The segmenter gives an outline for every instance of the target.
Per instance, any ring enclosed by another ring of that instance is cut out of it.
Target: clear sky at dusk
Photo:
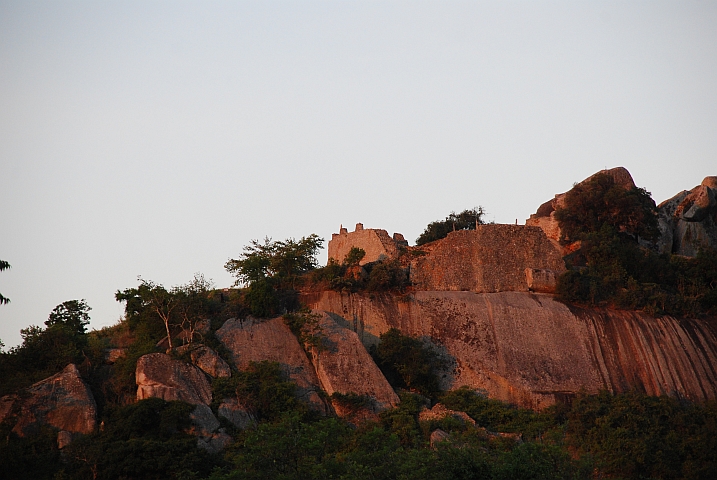
[[[0,337],[8,347],[20,343],[19,330],[31,324],[42,325],[54,306],[68,299],[88,299],[94,328],[114,324],[123,312],[113,293],[137,285],[137,276],[170,286],[187,282],[199,271],[223,288],[233,281],[222,265],[252,239],[299,237],[315,233],[328,240],[341,224],[402,232],[412,243],[428,222],[479,204],[488,212],[487,221],[521,224],[543,202],[600,169],[624,165],[658,203],[717,174],[717,1],[652,2],[267,2],[44,2],[0,1],[0,257],[13,266],[0,274],[0,292],[13,301],[0,307]]]

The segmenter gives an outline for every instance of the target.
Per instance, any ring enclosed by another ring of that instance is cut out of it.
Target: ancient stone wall
[[[530,291],[528,280],[532,280],[532,273],[537,270],[544,271],[544,279],[555,278],[566,269],[559,251],[540,228],[515,225],[488,224],[479,226],[476,230],[464,230],[452,232],[444,239],[433,242],[426,247],[427,253],[416,257],[411,263],[410,272],[410,279],[416,290],[492,292],[511,291]],[[549,291],[551,286],[543,282],[537,290]]]
[[[454,366],[442,379],[444,388],[457,388],[463,385],[485,390],[490,396],[527,407],[542,408],[584,390],[592,394],[604,389],[614,392],[637,390],[652,395],[667,394],[698,401],[717,398],[717,335],[707,321],[667,317],[653,318],[640,313],[599,309],[591,310],[572,309],[554,300],[551,295],[514,292],[479,294],[468,292],[419,292],[407,296],[346,294],[331,292],[307,295],[302,300],[312,308],[333,312],[334,320],[354,330],[365,345],[375,344],[382,333],[393,327],[408,335],[431,339]]]
[[[358,223],[354,232],[348,232],[343,226],[340,230],[340,233],[334,233],[328,244],[328,258],[341,263],[352,248],[355,247],[363,249],[366,253],[360,264],[363,265],[367,263],[385,259],[392,259],[398,256],[400,246],[408,246],[404,238],[400,233],[395,233],[393,237],[389,236],[386,230],[380,229],[364,229],[362,224]]]

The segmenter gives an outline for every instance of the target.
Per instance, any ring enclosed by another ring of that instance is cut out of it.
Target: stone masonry
[[[338,234],[334,233],[328,244],[328,258],[341,263],[352,248],[355,247],[362,248],[366,253],[360,264],[362,265],[380,260],[396,258],[400,252],[400,247],[409,245],[401,233],[394,233],[393,237],[389,236],[386,230],[380,229],[364,229],[363,224],[357,223],[354,232],[348,232],[346,228],[341,227]]]

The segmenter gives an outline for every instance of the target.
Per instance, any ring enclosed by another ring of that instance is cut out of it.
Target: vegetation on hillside
[[[448,392],[440,391],[440,373],[448,367],[437,350],[421,339],[406,336],[394,329],[385,332],[371,354],[401,399],[400,405],[358,425],[313,412],[277,362],[257,362],[212,383],[215,413],[222,398],[236,398],[256,422],[242,431],[225,422],[223,426],[233,441],[222,453],[213,455],[197,447],[197,438],[189,434],[191,404],[153,399],[137,401],[134,373],[139,356],[199,340],[229,358],[214,333],[228,317],[284,315],[285,322],[305,348],[324,348],[317,317],[299,309],[297,291],[304,281],[325,282],[332,288],[351,291],[399,291],[407,285],[404,271],[396,260],[359,265],[366,252],[353,248],[342,262],[317,269],[316,254],[323,240],[314,235],[298,240],[252,242],[238,259],[226,263],[242,288],[218,292],[200,274],[186,284],[170,288],[140,278],[138,286],[116,292],[116,299],[125,305],[125,319],[114,327],[87,333],[90,308],[83,299],[61,303],[50,314],[43,328],[34,326],[22,330],[23,344],[0,354],[0,395],[15,393],[75,362],[98,403],[98,432],[77,438],[60,452],[55,429],[45,428],[38,435],[19,438],[8,423],[0,424],[0,472],[9,478],[58,479],[399,479],[573,479],[620,478],[689,479],[717,478],[717,402],[701,405],[666,397],[650,397],[638,393],[579,395],[569,405],[558,405],[541,412],[517,408],[465,387]],[[714,312],[717,254],[704,249],[696,259],[656,255],[637,241],[652,238],[652,208],[647,191],[619,191],[601,177],[570,198],[559,216],[567,241],[581,240],[581,250],[570,260],[577,267],[559,278],[562,297],[582,303],[619,305],[669,312]],[[439,402],[476,420],[476,427],[452,417],[419,422],[420,411]],[[370,397],[347,393],[330,396],[331,402],[357,411],[370,406]],[[103,360],[106,348],[123,346],[125,355],[110,366]],[[437,428],[445,432],[441,441],[431,445],[431,435]],[[611,205],[611,215],[596,214],[599,205]],[[473,209],[473,225],[481,223],[482,209]]]
[[[330,258],[327,265],[315,271],[311,278],[314,283],[320,285],[325,284],[327,288],[339,291],[357,292],[361,291],[372,292],[384,292],[388,291],[403,292],[409,284],[407,271],[401,264],[400,259],[385,259],[358,265],[365,255],[364,249],[352,247],[342,262],[338,262]]]
[[[452,231],[461,230],[475,230],[477,225],[484,224],[483,218],[485,212],[482,206],[465,210],[459,213],[451,212],[445,220],[441,221],[436,221],[429,223],[422,234],[416,239],[416,245],[419,246],[437,240],[444,238]]]
[[[667,314],[685,316],[697,316],[703,314],[717,314],[717,250],[704,247],[694,259],[668,254],[659,255],[644,242],[654,240],[658,236],[655,204],[644,189],[627,190],[619,185],[608,174],[598,174],[589,181],[575,186],[565,197],[564,206],[557,209],[556,214],[561,230],[563,243],[580,242],[580,248],[566,259],[570,269],[558,279],[558,296],[566,302],[590,305],[606,305],[628,309],[642,309],[651,314]]]
[[[238,259],[230,259],[224,267],[237,278],[235,285],[245,286],[245,302],[253,314],[260,317],[266,317],[287,312],[298,308],[297,288],[302,282],[302,276],[314,269],[318,266],[316,255],[323,244],[324,240],[315,234],[297,240],[290,238],[284,241],[276,241],[266,238],[263,243],[253,239]]]

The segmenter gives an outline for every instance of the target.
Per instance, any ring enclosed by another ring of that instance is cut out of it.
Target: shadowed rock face
[[[212,400],[211,387],[205,375],[199,368],[174,359],[167,355],[159,353],[143,355],[138,361],[135,374],[138,387],[137,394],[137,400],[155,397],[170,401],[184,401],[195,405],[200,404],[209,405]]]
[[[653,318],[635,312],[570,309],[549,295],[512,292],[481,294],[466,292],[419,292],[407,297],[386,295],[367,296],[334,292],[306,295],[302,300],[312,308],[333,312],[337,321],[353,329],[365,344],[376,343],[380,334],[394,327],[408,335],[428,337],[442,349],[455,368],[443,380],[443,388],[457,388],[464,385],[487,391],[490,396],[527,407],[542,408],[582,390],[596,392],[602,389],[619,392],[635,389],[653,395],[675,395],[698,401],[717,398],[717,338],[713,329],[705,322],[697,320],[678,320],[671,317]]]
[[[359,339],[355,332],[337,324],[326,312],[321,312],[322,317],[319,324],[323,338],[323,346],[321,350],[314,349],[312,353],[312,360],[320,383],[325,392],[330,395],[336,392],[344,394],[352,393],[369,396],[374,399],[376,412],[395,407],[399,403],[399,399]]]
[[[687,256],[695,256],[702,245],[717,247],[717,177],[706,177],[701,184],[690,191],[683,191],[658,205],[658,222],[661,234],[658,244],[658,248],[661,253],[674,253]]]
[[[284,323],[282,317],[269,320],[258,320],[250,318],[242,321],[234,319],[227,320],[221,328],[216,332],[216,336],[232,354],[235,365],[241,370],[248,368],[250,362],[275,361],[280,363],[284,371],[292,381],[296,383],[299,396],[308,402],[313,409],[322,412],[326,412],[326,406],[318,393],[320,389],[319,382],[312,365],[304,351],[291,331]]]
[[[23,436],[35,433],[43,425],[48,425],[67,432],[87,434],[91,433],[95,430],[97,410],[95,401],[89,388],[82,379],[77,368],[74,364],[69,364],[63,371],[31,386],[17,400],[20,404],[20,410],[17,422],[13,430],[16,434]]]

